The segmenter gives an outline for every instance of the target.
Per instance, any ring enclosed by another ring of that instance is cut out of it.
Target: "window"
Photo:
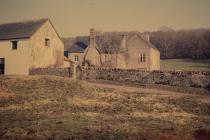
[[[143,55],[142,61],[143,59],[142,63],[143,61],[145,64],[146,60],[145,54],[143,54]]]
[[[45,46],[51,47],[50,46],[50,39],[46,38],[45,41]]]
[[[75,61],[79,61],[79,58],[76,54],[75,57]]]
[[[111,55],[109,54],[105,54],[104,57],[104,61],[107,62],[111,60]]]
[[[105,53],[105,62],[107,62],[108,61],[107,56]]]
[[[17,46],[18,48],[17,44],[18,45],[17,42],[18,41],[12,41],[12,50],[17,50]]]
[[[146,61],[146,57],[145,53],[140,53],[140,55],[138,61],[140,63],[145,63]]]

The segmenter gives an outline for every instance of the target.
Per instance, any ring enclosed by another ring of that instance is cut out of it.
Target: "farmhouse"
[[[31,68],[35,68],[58,67],[63,65],[64,59],[63,55],[64,49],[64,45],[54,27],[49,19],[41,19],[37,20],[12,23],[4,24],[0,25],[0,74],[19,74],[28,75]]]
[[[78,65],[82,65],[86,60],[85,56],[88,52],[88,48],[86,44],[90,44],[90,46],[94,46],[90,52],[88,53],[92,54],[92,56],[90,60],[93,62],[97,61],[97,64],[103,67],[113,68],[130,69],[155,70],[159,70],[160,68],[160,53],[155,46],[150,43],[150,40],[149,35],[144,34],[140,35],[139,34],[123,35],[116,34],[110,37],[110,35],[106,35],[96,36],[95,33],[94,29],[91,29],[90,37],[83,37],[76,40],[71,47],[65,45],[65,48],[71,48],[67,50],[68,54],[68,57],[73,61],[77,62]],[[92,53],[93,51],[94,49],[94,53]],[[93,64],[95,63],[91,63],[89,64]]]
[[[95,36],[94,29],[91,29],[90,32],[90,38],[89,45],[86,44],[80,41],[79,42],[75,42],[72,46],[67,52],[67,56],[70,60],[74,61],[77,65],[82,65],[86,63],[89,65],[101,66],[101,62],[100,53],[96,45],[95,40]]]

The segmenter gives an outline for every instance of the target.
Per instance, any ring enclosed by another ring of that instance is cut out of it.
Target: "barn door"
[[[4,58],[0,58],[0,75],[3,74],[4,74],[5,70],[5,59]]]

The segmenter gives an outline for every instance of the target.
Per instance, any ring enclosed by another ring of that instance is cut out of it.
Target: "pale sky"
[[[174,29],[193,28],[210,27],[210,0],[0,0],[0,23],[3,23],[43,18],[50,18],[59,34],[64,37],[82,35],[87,35],[89,32],[89,28],[93,27],[99,30],[104,31],[135,31],[133,30],[142,31],[152,31],[157,29],[162,26],[168,26],[174,28]]]

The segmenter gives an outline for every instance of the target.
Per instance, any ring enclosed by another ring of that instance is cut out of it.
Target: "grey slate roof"
[[[97,49],[98,49],[100,53],[114,53],[119,51],[121,46],[122,40],[123,42],[124,35],[118,34],[113,35],[107,34],[100,36],[96,36],[96,41]],[[84,45],[88,46],[89,42],[89,36],[81,36],[79,37],[78,37],[73,41],[77,43],[72,44],[74,45],[69,46],[70,42],[69,44],[64,44],[67,51],[70,52],[76,52],[80,53],[84,52],[86,48],[84,50],[79,44],[78,46],[78,42],[82,43]],[[130,35],[126,35],[126,44],[129,45],[129,39],[131,39],[136,36],[137,36],[140,41],[147,46],[152,48],[158,50],[153,44],[149,42],[144,39],[139,35],[135,34],[128,34]]]
[[[123,36],[121,35],[116,35],[112,37],[109,36],[111,35],[105,35],[101,36],[96,36],[96,42],[97,48],[100,53],[106,53],[110,51],[112,52],[114,50],[109,50],[113,48],[116,50],[116,48],[120,47],[122,42]],[[72,52],[76,53],[76,52],[80,53],[84,51],[83,49],[82,51],[81,45],[86,45],[86,47],[87,47],[90,41],[89,40],[89,36],[80,36],[76,38],[72,46],[72,43],[65,43],[64,41],[65,48],[68,52]],[[80,42],[80,45],[77,43]],[[109,47],[112,46],[112,48]]]
[[[37,30],[48,20],[50,19],[40,19],[38,20],[28,21],[22,22],[10,23],[4,24],[0,24],[0,40],[4,40],[17,39],[28,38],[32,36],[36,31]]]
[[[159,51],[153,44],[143,38],[141,35],[135,34],[135,35],[128,37],[128,39],[134,37],[132,36],[137,36],[141,42],[142,42],[149,47],[154,49],[158,51]]]
[[[153,44],[147,41],[146,42],[150,48],[152,48],[158,51],[159,51]]]
[[[72,46],[68,51],[68,52],[73,53],[84,53],[86,49],[86,48],[89,46],[84,43],[79,41],[77,42],[75,42]]]
[[[118,52],[119,49],[120,51],[121,44],[123,40],[124,36],[125,35],[115,35],[110,37],[110,35],[102,35],[104,36],[100,36],[96,37],[96,43],[98,46],[98,50],[99,48],[100,53],[109,53],[107,52],[111,53]]]

